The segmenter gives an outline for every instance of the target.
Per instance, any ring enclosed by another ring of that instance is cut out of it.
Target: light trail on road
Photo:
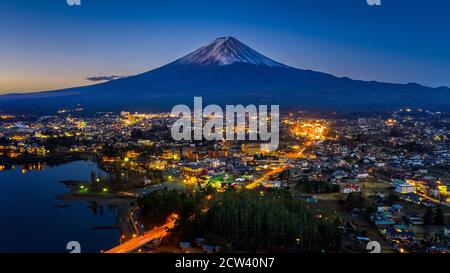
[[[132,239],[103,253],[129,253],[154,240],[168,235],[170,229],[174,227],[177,217],[176,215],[172,215],[167,222],[163,225],[145,233],[142,235]]]

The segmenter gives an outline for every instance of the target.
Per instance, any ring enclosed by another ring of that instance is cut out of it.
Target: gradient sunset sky
[[[450,0],[382,0],[382,6],[376,7],[367,5],[366,0],[312,0],[278,1],[214,0],[205,1],[153,0],[81,0],[82,6],[76,7],[67,6],[66,0],[0,0],[0,93],[50,90],[75,86],[93,84],[87,77],[118,75],[125,76],[147,71],[172,61],[221,36],[233,36],[263,54],[278,61],[295,67],[315,70],[357,79],[404,83],[414,82],[435,87],[444,85],[450,87]]]

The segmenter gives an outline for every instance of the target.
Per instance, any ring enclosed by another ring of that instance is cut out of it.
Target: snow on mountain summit
[[[191,64],[200,65],[229,65],[235,63],[244,63],[258,65],[265,65],[271,67],[289,67],[262,55],[236,39],[232,37],[219,37],[209,44],[200,48],[176,61],[175,64],[187,65]]]

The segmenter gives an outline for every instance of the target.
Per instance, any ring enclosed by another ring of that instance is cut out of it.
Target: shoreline
[[[60,181],[60,182],[69,188],[69,192],[57,196],[57,199],[66,202],[88,202],[90,207],[111,206],[117,206],[118,210],[116,222],[113,228],[117,228],[120,232],[120,237],[119,239],[121,243],[142,233],[142,229],[140,227],[141,223],[133,216],[139,209],[137,203],[138,197],[133,195],[121,193],[77,193],[78,186],[87,182],[82,181],[70,180]]]

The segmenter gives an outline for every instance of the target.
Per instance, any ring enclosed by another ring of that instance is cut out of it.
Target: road
[[[174,227],[177,217],[172,215],[165,224],[152,230],[147,232],[142,235],[132,239],[124,243],[105,252],[106,253],[129,253],[154,240],[159,238],[164,237],[169,234],[169,229],[172,229]]]
[[[287,170],[287,166],[283,166],[272,170],[268,172],[262,177],[258,179],[253,181],[245,186],[248,189],[252,189],[260,185],[261,184],[266,180],[270,178],[270,176],[283,172],[286,168]]]

